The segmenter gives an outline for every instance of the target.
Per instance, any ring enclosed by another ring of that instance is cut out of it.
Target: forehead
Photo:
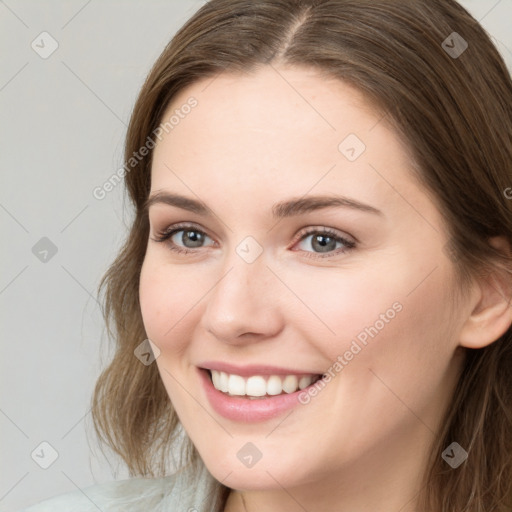
[[[235,189],[241,194],[272,196],[277,200],[285,194],[302,196],[315,187],[316,193],[337,192],[358,195],[360,199],[375,200],[382,205],[392,200],[397,191],[389,183],[398,183],[407,195],[418,192],[411,171],[411,161],[406,150],[381,113],[372,107],[361,93],[346,83],[321,76],[314,71],[300,68],[277,68],[265,66],[249,74],[222,74],[199,81],[180,91],[166,110],[162,123],[174,115],[178,121],[156,146],[153,159],[152,190],[177,188],[185,192],[184,181],[190,190],[210,193],[213,185],[223,185],[226,191]],[[197,103],[193,109],[183,108],[192,97]]]
[[[237,148],[229,147],[229,140],[235,139],[246,150],[266,148],[271,150],[278,147],[281,154],[292,147],[302,157],[316,147],[321,150],[331,147],[327,158],[339,155],[338,144],[348,133],[358,133],[362,139],[380,121],[385,124],[381,114],[372,108],[359,91],[338,80],[328,79],[309,69],[297,68],[275,68],[271,66],[265,66],[249,74],[222,74],[196,82],[179,93],[173,100],[163,117],[167,119],[186,104],[190,97],[197,99],[197,106],[172,129],[173,139],[178,144],[191,137],[200,142],[203,150],[210,149],[213,145],[218,153],[223,149],[214,144],[220,139],[226,140],[224,145],[232,155]]]

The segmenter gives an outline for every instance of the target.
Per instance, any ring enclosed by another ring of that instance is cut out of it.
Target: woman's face
[[[447,248],[448,237],[438,209],[414,178],[406,151],[381,115],[372,110],[359,93],[342,82],[324,79],[306,69],[264,67],[249,76],[223,74],[183,89],[166,112],[163,123],[174,114],[173,128],[156,144],[153,160],[149,211],[150,235],[140,281],[140,300],[147,336],[162,351],[156,361],[161,377],[180,420],[211,473],[224,484],[237,489],[273,489],[328,485],[328,481],[392,471],[396,464],[407,478],[415,478],[449,401],[461,365],[457,335],[468,313],[463,303],[453,308],[454,272]],[[165,242],[154,241],[164,232],[171,233]],[[213,368],[217,388],[209,379]],[[248,393],[256,398],[229,395]],[[313,383],[323,373],[326,380]]]

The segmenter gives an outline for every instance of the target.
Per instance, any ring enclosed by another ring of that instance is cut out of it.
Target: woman
[[[480,25],[456,1],[328,0],[210,0],[184,25],[156,62],[137,100],[127,134],[124,175],[136,214],[125,246],[103,279],[105,315],[118,351],[99,379],[92,403],[97,434],[125,461],[132,475],[145,477],[95,487],[51,500],[28,510],[78,510],[323,511],[482,512],[511,510],[512,448],[512,83],[504,62]]]

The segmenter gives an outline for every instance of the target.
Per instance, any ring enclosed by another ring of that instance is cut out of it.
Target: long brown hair
[[[262,65],[286,64],[311,68],[355,86],[387,119],[410,150],[419,178],[444,215],[450,234],[450,250],[462,284],[475,274],[498,268],[512,274],[512,261],[487,243],[490,237],[502,236],[512,245],[512,204],[505,191],[512,187],[512,81],[505,63],[479,23],[454,0],[209,0],[179,31],[163,51],[145,81],[134,108],[126,139],[125,160],[131,162],[124,181],[136,214],[125,245],[104,276],[98,290],[104,294],[104,313],[109,333],[116,345],[114,357],[97,382],[91,409],[98,437],[123,458],[133,476],[163,474],[180,426],[155,365],[144,366],[134,356],[134,349],[147,337],[143,326],[138,294],[140,271],[144,256],[150,227],[144,205],[150,189],[152,150],[144,158],[130,161],[156,131],[172,98],[189,84],[225,71],[247,73]],[[509,510],[512,481],[512,329],[486,348],[466,350],[466,363],[432,452],[423,487],[418,498],[418,510],[441,512],[485,512]],[[449,467],[440,454],[455,440],[469,452],[468,460],[455,470]],[[181,442],[185,462],[198,459],[198,454],[189,441]],[[219,483],[219,493],[227,491]]]

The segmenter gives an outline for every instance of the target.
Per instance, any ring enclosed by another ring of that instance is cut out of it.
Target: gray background
[[[95,295],[99,280],[121,244],[131,217],[123,202],[122,186],[118,186],[102,200],[95,199],[91,193],[122,166],[123,139],[133,104],[148,70],[174,33],[204,0],[102,1],[73,0],[64,2],[0,0],[0,37],[3,57],[0,72],[0,134],[1,148],[0,226],[3,251],[0,279],[0,301],[2,334],[0,378],[0,426],[1,436],[0,511],[11,511],[54,495],[115,478],[127,478],[125,469],[108,463],[92,434],[89,410],[90,397],[99,371],[109,355],[100,311]],[[462,2],[487,29],[512,70],[512,0],[466,0]],[[45,60],[39,55],[52,48],[48,36],[37,37],[46,30],[59,45],[57,50]],[[46,470],[39,465],[51,462],[52,449],[39,444],[47,441],[59,456]],[[46,236],[57,250],[54,256],[46,243],[40,239]],[[34,39],[38,53],[30,47]]]

